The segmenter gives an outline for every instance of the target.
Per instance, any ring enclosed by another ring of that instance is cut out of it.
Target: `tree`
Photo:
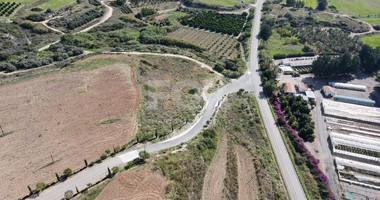
[[[293,7],[295,5],[296,1],[294,0],[286,0],[286,5],[290,7]]]
[[[327,6],[327,0],[318,0],[318,4],[317,9],[322,11],[325,10],[326,10]]]
[[[46,188],[46,184],[43,182],[38,182],[36,185],[36,191],[40,192],[41,191],[45,189]]]
[[[121,6],[125,5],[126,0],[116,0],[115,3],[117,6]]]
[[[73,192],[72,190],[67,190],[64,194],[65,198],[68,199],[72,198],[74,193]]]
[[[114,174],[118,173],[119,169],[119,167],[115,166],[112,168],[112,173]]]
[[[70,168],[66,168],[63,173],[66,177],[67,177],[71,176],[73,172],[72,171]]]
[[[266,24],[262,24],[261,29],[259,34],[260,38],[261,38],[266,41],[267,40],[269,39],[272,34],[272,28],[269,24],[265,23]]]
[[[143,160],[148,159],[150,158],[150,154],[149,153],[145,151],[143,151],[139,152],[140,159],[141,157]]]
[[[100,159],[103,160],[107,158],[107,155],[105,154],[101,154]]]

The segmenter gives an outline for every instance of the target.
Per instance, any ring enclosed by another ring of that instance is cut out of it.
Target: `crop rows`
[[[350,152],[364,155],[373,157],[378,158],[380,158],[380,153],[378,152],[376,152],[368,150],[358,148],[354,147],[350,147],[342,145],[339,145],[335,146],[336,149]]]
[[[171,33],[170,32],[170,37],[177,39],[183,40],[191,43],[203,46],[209,51],[215,54],[220,57],[225,57],[231,59],[237,58],[238,52],[238,42],[235,38],[228,35],[209,32],[194,29],[190,28],[181,28]]]
[[[7,16],[7,17],[11,15],[14,11],[15,9],[21,5],[21,3],[9,2],[1,2],[0,5],[0,16]]]

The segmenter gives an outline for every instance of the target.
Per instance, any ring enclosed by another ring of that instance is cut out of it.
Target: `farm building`
[[[369,106],[373,106],[377,103],[375,101],[371,100],[357,98],[344,96],[339,95],[335,95],[334,98],[336,101],[340,101],[345,102],[357,104]]]
[[[283,74],[287,75],[292,74],[296,73],[295,72],[291,67],[287,66],[279,65],[281,66],[278,66]]]
[[[333,97],[335,94],[335,90],[331,87],[326,85],[324,86],[323,86],[322,90],[323,94],[327,97]]]
[[[316,98],[316,97],[313,91],[305,91],[306,97],[307,95],[308,100],[315,100]]]
[[[287,94],[292,95],[296,94],[296,90],[294,84],[290,83],[291,82],[286,82],[284,89],[284,93]]]
[[[300,67],[311,66],[313,62],[317,59],[318,56],[315,56],[311,57],[304,57],[290,58],[286,58],[281,60],[281,65],[292,67]]]
[[[309,90],[309,87],[307,86],[308,85],[302,82],[301,81],[298,85],[298,91],[301,92],[305,92]]]
[[[329,82],[329,85],[336,88],[346,89],[351,90],[362,91],[366,91],[367,87],[363,85],[348,84],[344,83],[334,82]]]
[[[324,114],[328,116],[332,116],[338,118],[345,119],[362,122],[366,123],[379,124],[380,124],[380,108],[372,107],[365,106],[347,103],[334,101],[326,99],[323,99],[322,103],[323,105]]]

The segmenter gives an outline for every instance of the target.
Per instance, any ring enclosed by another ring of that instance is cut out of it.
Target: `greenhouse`
[[[351,97],[343,96],[339,95],[335,95],[334,98],[335,100],[340,101],[351,103],[360,104],[362,105],[373,106],[377,103],[376,102],[372,100],[363,99]]]
[[[354,147],[370,151],[377,152],[380,156],[380,140],[375,138],[363,136],[355,134],[352,134],[348,135],[339,133],[331,132],[330,134],[333,145],[342,145],[352,147]]]
[[[334,82],[329,82],[329,85],[336,88],[346,89],[351,90],[362,91],[366,91],[367,87],[363,85],[348,84],[344,83]]]
[[[380,124],[380,109],[375,107],[371,107],[353,104],[341,102],[334,101],[326,99],[323,99],[322,103],[323,105],[324,114],[328,116],[331,116],[343,119],[358,121],[369,123]]]

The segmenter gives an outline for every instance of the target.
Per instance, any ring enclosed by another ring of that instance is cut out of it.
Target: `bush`
[[[38,182],[36,185],[36,191],[40,192],[46,188],[48,186],[43,182]]]
[[[102,16],[103,16],[104,12],[103,10],[98,11],[98,9],[93,9],[89,11],[88,11],[80,16],[73,19],[69,22],[68,21],[67,25],[66,25],[68,29],[72,30],[81,26],[93,20]]]
[[[63,172],[63,174],[67,177],[71,176],[73,172],[70,168],[66,168]]]
[[[101,160],[105,160],[107,157],[107,155],[105,154],[101,154],[100,158]]]
[[[34,8],[29,9],[34,12],[39,12],[43,11],[43,9],[38,7],[34,7]]]
[[[27,15],[26,19],[36,22],[40,22],[45,20],[45,19],[42,15],[38,14],[32,14],[28,16]]]
[[[148,159],[150,158],[150,154],[149,153],[145,151],[143,151],[139,152],[140,159],[141,157],[143,160]]]
[[[69,190],[65,192],[64,195],[66,199],[71,199],[72,198],[74,194],[72,190]]]
[[[112,168],[112,174],[114,174],[118,173],[119,169],[119,167],[115,166]]]

